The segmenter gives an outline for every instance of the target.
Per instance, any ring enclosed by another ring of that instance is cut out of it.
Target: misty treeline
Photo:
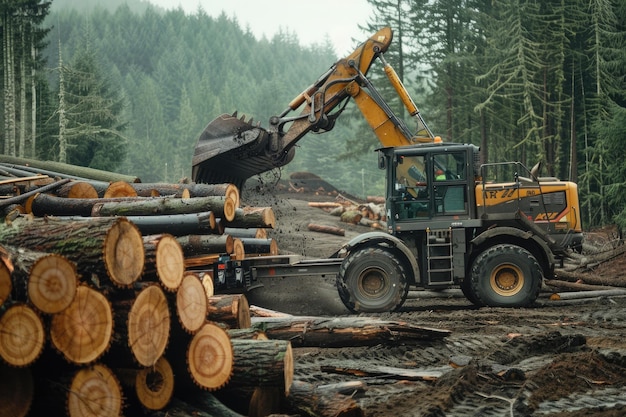
[[[269,118],[285,109],[291,99],[311,84],[338,58],[321,30],[319,44],[302,46],[295,34],[283,29],[271,38],[258,39],[235,17],[223,14],[215,19],[201,9],[190,15],[180,10],[163,11],[138,0],[111,2],[106,6],[72,8],[70,0],[53,0],[52,6],[39,0],[2,1],[3,149],[4,154],[55,160],[136,175],[144,181],[176,181],[190,175],[193,146],[206,124],[222,113],[240,112],[267,127]],[[381,0],[368,0],[373,10],[368,21],[361,24],[362,38],[353,40],[355,46],[384,25],[394,28],[394,41],[386,57],[398,72],[433,131],[447,140],[480,144],[485,162],[520,160],[528,166],[543,161],[542,176],[553,176],[578,182],[585,227],[614,221],[626,226],[626,117],[625,102],[626,48],[626,2],[615,0],[522,1],[508,0]],[[306,171],[317,173],[341,189],[360,196],[383,193],[384,173],[377,170],[374,151],[379,143],[351,102],[331,133],[306,135],[299,143],[295,160],[281,172]],[[394,95],[388,93],[378,65],[370,73],[398,113],[402,111]],[[314,24],[305,19],[292,25]],[[268,30],[280,25],[268,21]]]

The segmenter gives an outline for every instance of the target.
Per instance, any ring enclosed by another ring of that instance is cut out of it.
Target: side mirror
[[[382,170],[386,169],[387,166],[386,159],[383,153],[379,151],[378,156],[378,168]]]

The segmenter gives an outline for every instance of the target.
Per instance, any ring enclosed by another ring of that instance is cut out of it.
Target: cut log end
[[[140,403],[149,410],[161,410],[169,403],[173,395],[175,377],[170,363],[162,356],[153,367],[144,368],[137,373],[135,380],[135,390]]]
[[[42,353],[45,341],[45,337],[44,328],[42,320],[32,308],[24,304],[14,304],[6,310],[0,319],[0,357],[10,365],[19,367],[31,365],[39,356]]]
[[[171,320],[167,300],[163,291],[158,285],[150,285],[142,290],[134,301],[129,313],[128,322],[128,342],[132,352],[137,362],[143,366],[153,366],[163,354],[167,345],[169,338]]]
[[[225,330],[213,323],[205,323],[202,327],[193,337],[190,343],[187,355],[187,361],[190,374],[195,383],[201,388],[210,391],[216,390],[226,385],[231,376],[233,368],[233,349],[228,335]]]
[[[80,181],[72,184],[70,188],[68,193],[67,198],[98,198],[98,193],[94,186],[86,182]]]
[[[184,330],[190,333],[193,333],[199,330],[205,322],[207,314],[208,304],[208,299],[204,285],[196,273],[188,272],[183,279],[181,285],[178,290],[176,296],[176,309],[179,321]]]
[[[163,235],[157,244],[156,260],[157,274],[161,283],[166,291],[174,291],[178,289],[183,279],[185,266],[184,265],[184,257],[182,247],[173,235]]]
[[[31,268],[28,283],[28,296],[30,301],[36,308],[45,313],[52,314],[60,312],[67,308],[71,303],[75,296],[78,283],[78,278],[75,264],[63,256],[56,254],[51,254],[38,259]]]
[[[96,365],[79,370],[74,377],[68,392],[67,405],[68,416],[100,417],[121,415],[122,407],[122,391],[118,380],[108,367],[101,364]]]
[[[109,277],[114,284],[123,287],[128,287],[140,278],[144,270],[145,258],[145,252],[141,233],[137,227],[125,218],[121,218],[108,230],[104,245],[104,260]]]
[[[124,181],[117,181],[111,183],[107,189],[104,194],[104,198],[129,197],[136,197],[137,193],[133,186],[128,183]]]
[[[94,361],[102,355],[110,346],[113,328],[113,318],[112,309],[106,297],[102,293],[81,284],[77,289],[75,297],[70,306],[61,312],[54,315],[51,322],[50,335],[53,346],[70,362],[78,364],[86,364]]]

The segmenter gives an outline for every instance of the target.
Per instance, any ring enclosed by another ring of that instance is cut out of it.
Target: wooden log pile
[[[5,221],[0,228],[0,371],[3,388],[0,397],[0,415],[39,415],[112,416],[167,409],[175,396],[212,396],[233,381],[251,391],[258,385],[281,387],[287,393],[294,372],[290,342],[254,340],[232,342],[227,329],[251,327],[249,308],[244,294],[214,295],[212,282],[201,274],[189,269],[189,265],[211,266],[217,257],[226,254],[239,258],[277,253],[277,243],[258,230],[274,227],[276,221],[270,207],[240,207],[239,191],[233,184],[145,184],[114,175],[112,181],[75,176],[93,170],[78,171],[68,175],[61,172],[16,165],[15,161],[0,163],[0,208]],[[271,373],[259,368],[267,364],[272,357]]]

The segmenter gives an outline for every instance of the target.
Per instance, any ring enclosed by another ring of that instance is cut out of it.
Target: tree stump
[[[42,320],[32,308],[25,304],[17,303],[6,309],[0,318],[0,357],[8,364],[12,366],[21,367],[27,366],[31,364],[39,357],[43,350],[45,341],[45,333]]]
[[[185,270],[184,261],[184,257],[182,249],[175,237],[169,234],[163,234],[159,235],[143,236],[145,253],[145,265],[144,280],[150,275],[156,276],[164,289],[169,292],[175,292],[181,284]]]
[[[226,294],[213,296],[208,298],[208,316],[209,320],[225,324],[230,328],[248,328],[251,324],[250,311],[247,299],[244,294]]]
[[[176,310],[179,321],[183,329],[187,332],[192,334],[199,330],[206,320],[208,309],[208,299],[205,288],[197,274],[188,272],[186,273],[176,294]]]
[[[215,324],[207,322],[202,327],[193,337],[189,345],[187,353],[187,364],[189,373],[196,384],[202,389],[210,391],[216,390],[223,387],[229,380],[232,374],[233,366],[233,351],[231,342],[226,331]]]
[[[61,312],[53,315],[50,327],[50,333],[52,344],[69,362],[77,364],[87,364],[96,360],[110,347],[113,329],[113,313],[110,305],[104,294],[84,285],[80,285],[77,289],[75,297],[70,306]]]
[[[67,400],[67,412],[70,417],[78,416],[83,417],[104,417],[117,416],[121,415],[122,409],[122,392],[119,381],[110,369],[106,366],[102,364],[96,364],[92,366],[80,369],[74,376],[68,389]]]

